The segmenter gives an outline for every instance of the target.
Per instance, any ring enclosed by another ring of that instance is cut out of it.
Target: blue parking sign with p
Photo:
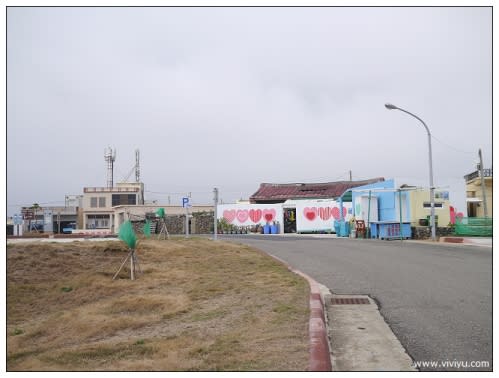
[[[183,197],[182,200],[182,204],[183,208],[188,207],[190,207],[189,202],[189,198],[187,197]]]

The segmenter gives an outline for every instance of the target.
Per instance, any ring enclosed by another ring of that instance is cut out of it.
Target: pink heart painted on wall
[[[335,220],[340,220],[341,218],[340,208],[339,207],[336,207],[332,208],[332,215]],[[346,207],[343,207],[343,217],[345,218],[347,214],[347,210]]]
[[[264,209],[262,213],[262,214],[264,218],[267,222],[270,222],[275,219],[276,213],[275,209]]]
[[[254,223],[258,223],[260,220],[262,216],[262,210],[258,209],[251,209],[249,212],[249,216],[252,222]]]
[[[326,208],[321,207],[320,209],[319,207],[319,214],[321,219],[325,221],[330,219],[331,217],[331,209],[328,207],[324,207]]]
[[[335,220],[339,220],[340,218],[340,212],[338,207],[333,207],[332,210],[332,216],[333,216]]]
[[[225,218],[226,219],[228,223],[232,223],[236,216],[236,211],[234,210],[224,210],[223,214],[223,218]]]
[[[236,216],[238,220],[240,223],[244,223],[248,218],[249,215],[248,210],[238,210]]]
[[[310,207],[305,207],[303,211],[304,216],[310,221],[312,221],[316,218],[317,214],[317,209],[316,207],[308,208]]]

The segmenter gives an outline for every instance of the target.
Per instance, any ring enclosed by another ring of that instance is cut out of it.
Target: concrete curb
[[[302,272],[295,269],[286,262],[275,256],[269,255],[286,266],[291,271],[307,280],[310,287],[310,295],[309,304],[310,308],[309,331],[310,342],[309,353],[309,371],[332,371],[332,367],[330,349],[328,338],[327,325],[327,321],[325,309],[325,298],[330,294],[329,289]]]
[[[461,244],[472,245],[488,247],[492,247],[492,238],[484,238],[483,240],[478,238],[468,237],[441,237],[439,241],[442,243],[450,243]]]

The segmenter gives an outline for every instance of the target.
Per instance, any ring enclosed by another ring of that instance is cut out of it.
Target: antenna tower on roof
[[[107,187],[112,189],[113,185],[113,169],[114,163],[116,156],[116,149],[113,150],[110,146],[105,149],[104,156],[105,160],[107,163]]]

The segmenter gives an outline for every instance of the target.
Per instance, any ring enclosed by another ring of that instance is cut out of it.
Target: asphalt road
[[[378,302],[381,313],[393,331],[414,361],[432,361],[445,365],[432,368],[421,368],[421,370],[492,370],[492,248],[442,244],[435,245],[406,241],[356,240],[335,238],[323,239],[301,237],[245,236],[236,237],[224,237],[256,247],[280,258],[312,277],[338,294],[368,294]],[[483,369],[470,368],[470,364],[476,361],[489,361],[489,368]],[[468,363],[468,369],[455,367],[458,362]]]

